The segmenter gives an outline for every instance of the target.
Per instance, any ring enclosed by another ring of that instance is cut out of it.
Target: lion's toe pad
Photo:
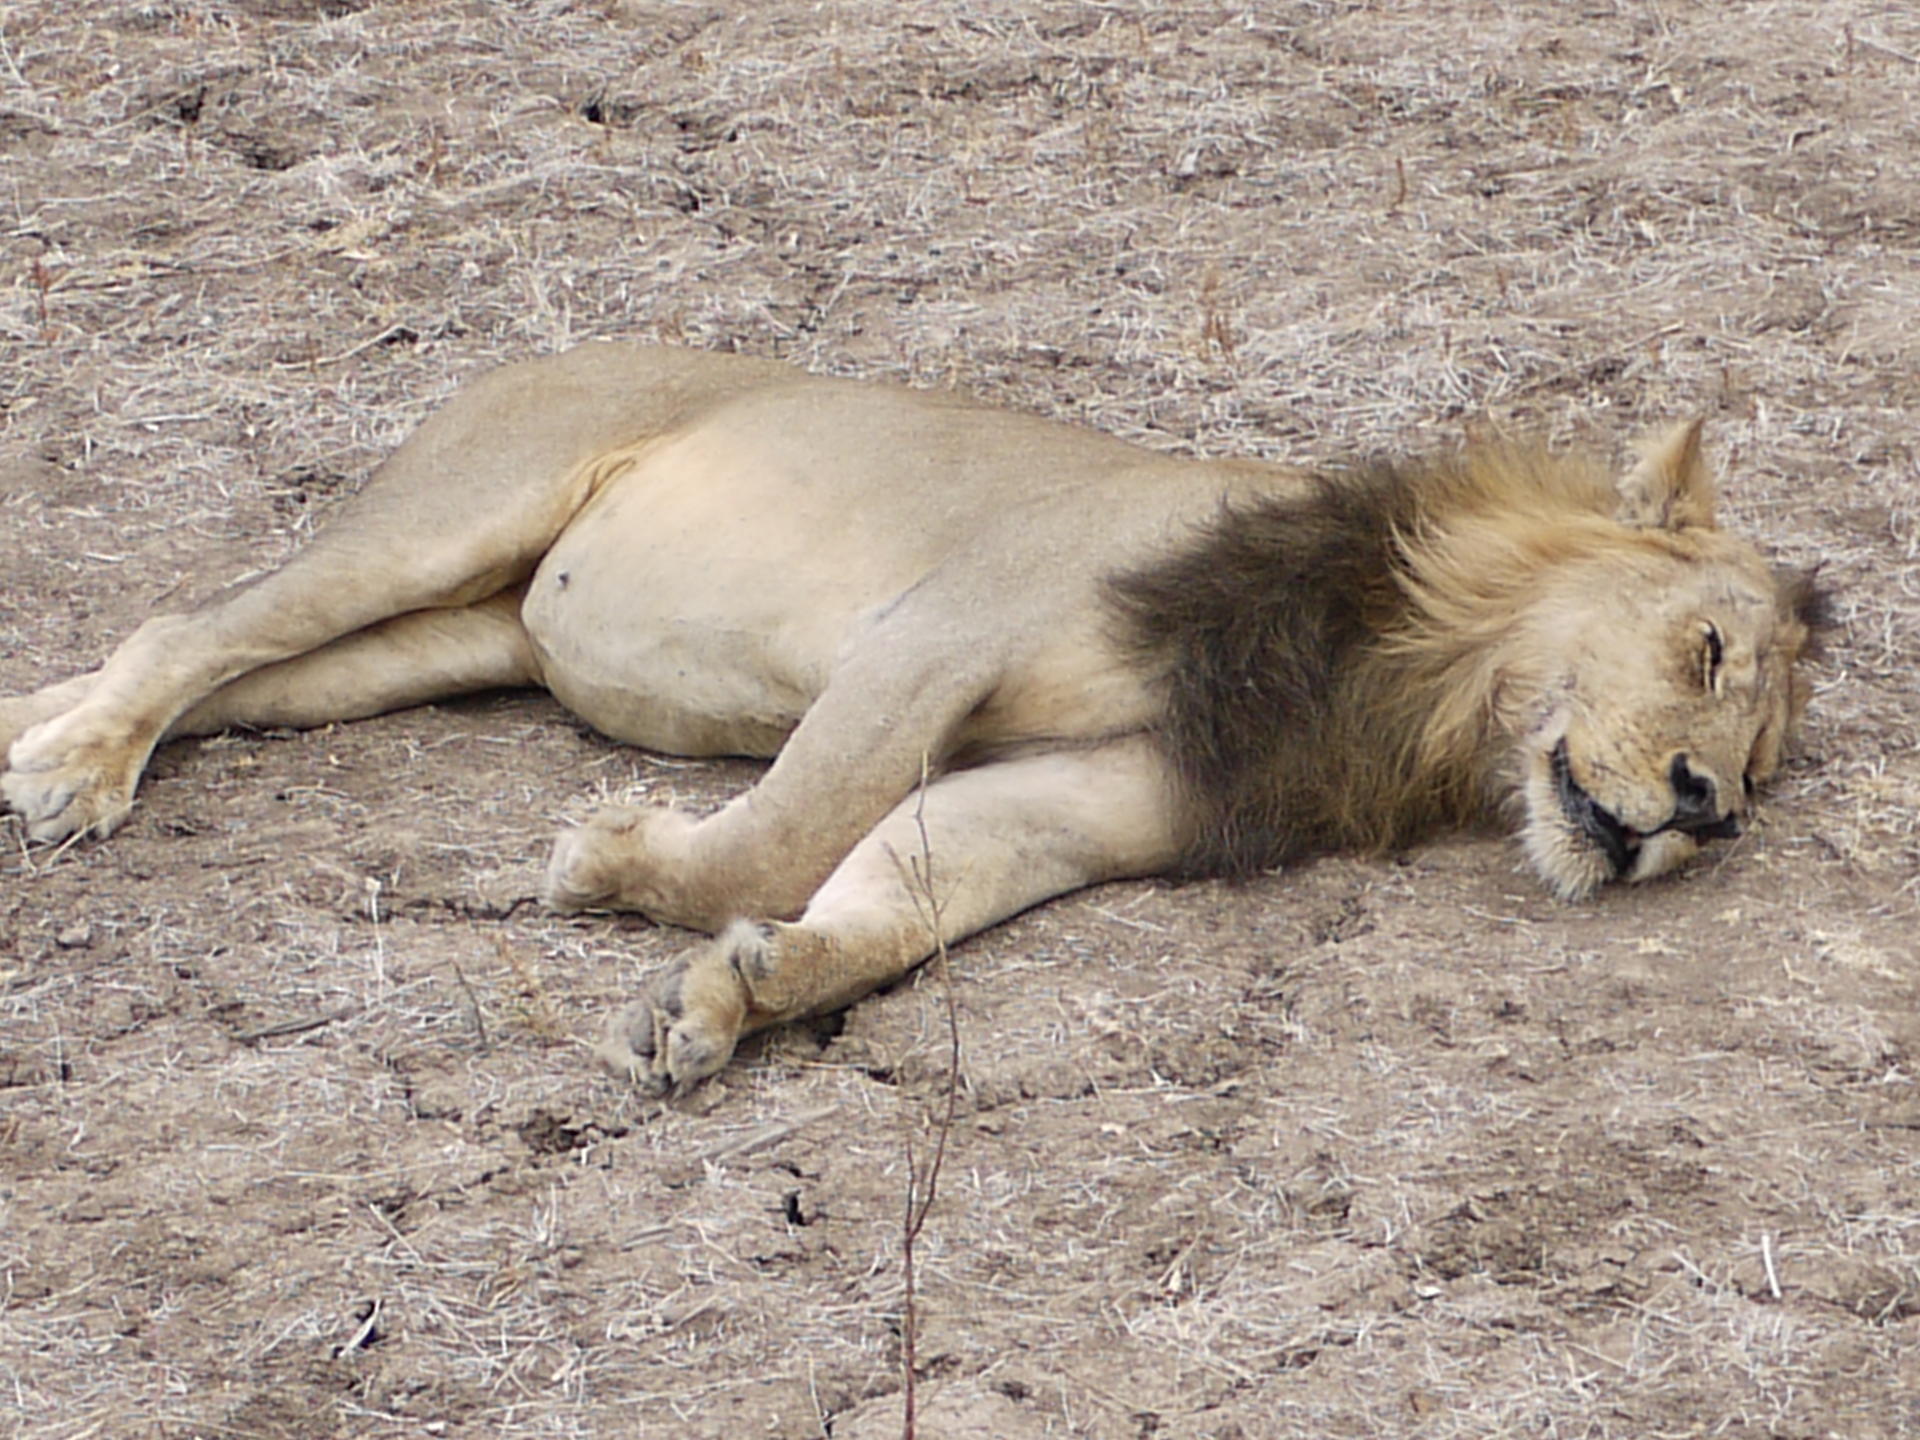
[[[748,1007],[746,991],[720,946],[707,945],[649,977],[640,997],[613,1013],[595,1055],[610,1072],[650,1094],[683,1093],[724,1066],[731,1057],[744,1027]]]

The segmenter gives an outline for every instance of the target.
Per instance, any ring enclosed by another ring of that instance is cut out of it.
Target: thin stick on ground
[[[923,1168],[910,1130],[906,1145],[908,1176],[902,1224],[903,1313],[902,1318],[903,1440],[917,1440],[916,1350],[918,1321],[915,1258],[915,1246],[937,1197],[939,1177],[955,1115],[960,1064],[960,1040],[956,999],[941,922],[941,906],[934,883],[932,850],[924,813],[929,777],[928,758],[924,757],[914,818],[921,850],[911,863],[917,906],[924,899],[923,912],[933,937],[934,951],[931,960],[941,984],[948,1024],[949,1052],[944,1100],[934,1127],[933,1150]]]

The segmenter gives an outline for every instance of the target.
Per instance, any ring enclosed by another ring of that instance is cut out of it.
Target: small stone
[[[83,949],[91,946],[93,939],[92,927],[89,922],[81,921],[55,933],[55,944],[61,949]]]

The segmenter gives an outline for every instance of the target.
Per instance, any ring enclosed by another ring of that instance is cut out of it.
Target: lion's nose
[[[1675,808],[1667,827],[1704,839],[1737,837],[1741,831],[1738,817],[1730,810],[1722,811],[1714,778],[1694,771],[1686,754],[1678,754],[1671,761],[1669,776],[1675,799]]]

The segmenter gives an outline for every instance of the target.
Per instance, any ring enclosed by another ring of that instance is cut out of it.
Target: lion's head
[[[1126,643],[1165,694],[1159,729],[1193,836],[1184,863],[1194,872],[1244,875],[1336,848],[1387,848],[1502,807],[1515,812],[1525,853],[1550,888],[1572,899],[1611,879],[1646,880],[1689,858],[1705,840],[1737,835],[1755,787],[1775,771],[1805,695],[1795,664],[1809,647],[1821,607],[1808,579],[1777,574],[1753,546],[1714,527],[1712,486],[1694,424],[1660,437],[1619,481],[1595,462],[1526,444],[1475,444],[1436,460],[1311,475],[1297,492],[1222,510],[1185,548],[1109,583]]]
[[[1702,454],[1697,423],[1659,437],[1589,516],[1576,514],[1524,539],[1526,516],[1510,524],[1506,542],[1530,549],[1525,602],[1514,609],[1489,661],[1495,723],[1513,741],[1507,772],[1526,856],[1548,885],[1567,898],[1582,896],[1608,880],[1640,881],[1662,874],[1694,855],[1704,842],[1739,835],[1758,785],[1774,773],[1805,701],[1806,683],[1796,668],[1821,620],[1821,601],[1807,577],[1779,574],[1749,543],[1715,528],[1713,483]]]

